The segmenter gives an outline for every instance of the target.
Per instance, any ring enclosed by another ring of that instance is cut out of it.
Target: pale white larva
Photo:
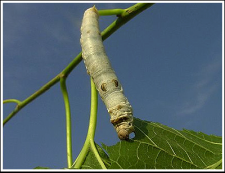
[[[133,115],[132,108],[126,97],[124,96],[122,87],[114,71],[111,66],[110,62],[105,52],[99,27],[99,23],[98,21],[99,15],[97,10],[94,5],[94,7],[87,9],[84,14],[81,27],[81,37],[80,41],[82,49],[82,55],[88,74],[92,77],[96,87],[111,117],[110,121],[114,126],[120,139],[129,139],[129,134],[134,131],[133,122]]]

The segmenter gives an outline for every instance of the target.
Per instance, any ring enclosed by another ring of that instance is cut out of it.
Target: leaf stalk
[[[71,113],[70,109],[69,98],[67,89],[66,84],[66,79],[65,77],[61,77],[60,80],[60,84],[63,97],[65,106],[66,118],[66,133],[67,149],[67,158],[68,168],[71,168],[73,162],[72,153],[72,140],[71,123]]]

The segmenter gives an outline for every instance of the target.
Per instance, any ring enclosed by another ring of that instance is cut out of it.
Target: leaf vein
[[[151,141],[154,145],[158,147],[151,139],[151,138],[148,137],[139,127],[135,126],[135,128],[136,128],[145,135],[145,137],[149,139],[149,141]]]

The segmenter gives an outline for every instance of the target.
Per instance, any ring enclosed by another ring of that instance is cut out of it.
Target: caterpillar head
[[[134,128],[132,124],[133,123],[126,123],[124,124],[120,125],[122,126],[118,126],[116,130],[117,130],[117,133],[120,140],[128,140],[129,138],[129,134],[133,132],[134,132]]]
[[[129,138],[129,133],[126,129],[122,129],[118,131],[118,136],[120,140],[128,140]]]

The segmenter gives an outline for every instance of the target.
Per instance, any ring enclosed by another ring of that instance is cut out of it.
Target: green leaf
[[[119,141],[116,145],[112,146],[107,146],[103,144],[103,148],[108,152],[111,163],[110,169],[222,169],[222,137],[211,135],[207,135],[201,132],[196,132],[185,129],[181,131],[166,126],[159,123],[149,122],[134,118],[135,134],[135,138],[128,141]]]
[[[81,169],[102,169],[95,156],[91,149],[90,149],[82,166]],[[99,154],[104,163],[107,168],[112,164],[109,162],[111,162],[108,156],[101,147],[97,144],[95,144]]]
[[[33,169],[49,169],[51,168],[38,166]]]

